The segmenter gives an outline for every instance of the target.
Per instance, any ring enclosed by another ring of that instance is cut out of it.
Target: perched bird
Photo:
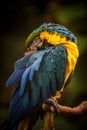
[[[32,32],[28,37],[26,41],[27,52],[26,52],[24,57],[18,60],[14,65],[14,71],[7,81],[6,84],[7,87],[12,86],[14,86],[14,90],[12,98],[10,104],[9,110],[8,125],[7,129],[12,130],[16,130],[21,121],[28,119],[28,117],[33,117],[31,116],[38,112],[39,107],[49,98],[53,98],[52,97],[56,99],[60,97],[62,93],[68,85],[69,82],[73,74],[77,61],[79,54],[79,53],[77,45],[77,40],[73,33],[70,31],[65,27],[61,25],[52,23],[44,23],[39,27]]]

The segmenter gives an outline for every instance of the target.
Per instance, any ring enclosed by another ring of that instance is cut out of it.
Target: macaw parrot
[[[67,87],[73,74],[77,61],[79,54],[78,48],[77,45],[77,40],[73,33],[67,29],[67,28],[62,25],[57,24],[53,23],[44,23],[39,27],[32,32],[28,37],[26,41],[26,45],[27,51],[24,56],[24,57],[18,60],[14,65],[14,71],[8,79],[6,83],[6,87],[13,86],[14,86],[14,90],[10,104],[9,108],[8,125],[7,130],[15,130],[17,129],[20,122],[24,120],[28,119],[28,117],[32,117],[34,114],[38,112],[38,108],[49,98],[53,98],[52,97],[56,99],[60,98],[60,97],[63,92]]]

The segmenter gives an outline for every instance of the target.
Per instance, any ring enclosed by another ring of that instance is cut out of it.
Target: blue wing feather
[[[14,69],[17,70],[24,68],[26,68],[26,64],[28,63],[30,56],[31,55],[26,55],[28,56],[25,56],[22,58],[16,61],[14,65]]]
[[[30,67],[26,68],[26,69],[23,74],[21,80],[21,84],[20,95],[21,97],[25,89],[28,78],[27,78],[31,70],[31,67]]]
[[[6,84],[7,87],[12,86],[12,85],[17,83],[21,78],[24,71],[24,69],[20,69],[22,70],[17,70],[13,72],[13,73],[7,81]]]
[[[31,101],[33,106],[34,106],[39,102],[40,98],[40,86],[38,86],[37,82],[32,82],[31,85],[32,86],[31,89]]]
[[[35,111],[35,106],[41,102],[41,103],[51,96],[55,96],[57,90],[60,90],[64,82],[66,69],[65,70],[66,64],[66,51],[62,44],[61,45],[55,46],[50,47],[44,50],[38,52],[28,57],[24,57],[21,61],[16,62],[15,67],[15,71],[18,71],[24,69],[18,77],[20,77],[21,85],[19,83],[19,86],[17,90],[15,92],[12,98],[9,111],[10,116],[10,120],[13,125],[15,124]],[[15,82],[17,78],[14,79],[13,77],[17,77],[16,76],[12,76],[12,80],[13,78],[12,84],[15,83]],[[13,75],[15,75],[14,72]],[[29,81],[29,82],[26,81],[30,80]],[[7,85],[11,84],[10,82],[9,84]],[[22,62],[22,66],[21,64]],[[26,63],[23,63],[24,62]]]
[[[32,65],[31,70],[30,68],[29,78],[30,82],[33,78],[34,72],[35,72],[34,65]]]
[[[44,55],[41,65],[37,74],[36,74],[38,78],[39,84],[41,84],[41,86],[46,86],[44,87],[49,86],[50,88],[50,84],[52,89],[52,86],[54,91],[55,89],[54,89],[56,85],[56,90],[56,91],[61,89],[62,86],[64,82],[66,70],[66,60],[67,62],[66,57],[66,52],[65,48],[61,45],[55,47],[48,53],[47,54],[49,55]]]
[[[31,82],[31,87],[32,89],[32,84],[36,79],[38,82],[38,88],[40,88],[40,93],[42,100],[43,101],[49,97],[55,94],[57,90],[60,90],[64,82],[65,77],[66,65],[66,52],[65,48],[61,45],[58,45],[60,46],[53,47],[45,50],[43,53],[41,52],[39,52],[34,56],[38,57],[36,61],[34,62],[33,67],[35,67],[39,62],[39,66],[38,71],[33,71],[34,74],[32,79]],[[43,56],[40,54],[42,53],[43,55]],[[41,55],[42,57],[41,58],[40,56]],[[39,60],[39,56],[40,58]],[[35,89],[34,91],[36,91]]]
[[[42,102],[46,101],[47,98],[50,97],[50,93],[48,89],[47,91],[48,86],[43,86],[45,85],[41,86],[41,87],[40,91],[41,89],[40,95],[41,93],[41,98]]]
[[[43,56],[44,58],[45,53],[49,52],[51,50],[49,49],[44,50],[46,51],[41,51],[32,55],[27,63],[27,66],[29,61],[29,64],[32,60],[34,62],[30,65],[32,66],[30,66],[24,71],[21,81],[20,95],[21,96],[22,96],[24,92],[26,85],[26,81],[28,80],[32,82],[33,82],[34,82],[34,78],[35,77],[33,77],[35,72],[39,70],[40,65],[42,61]],[[45,72],[44,74],[46,74]],[[34,61],[34,59],[35,59],[35,60]],[[28,78],[29,76],[29,79]],[[33,81],[32,81],[32,80],[33,80]]]
[[[52,96],[55,96],[56,94],[57,89],[58,85],[58,84],[54,75],[52,73],[52,76],[50,80],[50,89]]]

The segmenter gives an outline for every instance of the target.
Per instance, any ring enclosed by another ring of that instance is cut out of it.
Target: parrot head
[[[40,50],[44,49],[50,46],[54,46],[62,43],[73,42],[71,43],[77,44],[77,40],[73,33],[70,31],[65,27],[61,25],[52,23],[45,23],[43,24],[32,32],[28,37],[26,41],[26,46],[29,51],[33,51]]]

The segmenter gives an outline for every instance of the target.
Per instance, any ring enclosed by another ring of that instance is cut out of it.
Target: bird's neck
[[[71,73],[75,68],[75,67],[77,60],[77,59],[79,55],[78,49],[76,45],[75,44],[71,44],[71,42],[67,44],[65,43],[63,44],[65,47],[67,51],[67,58],[66,69],[66,73],[64,83],[62,87],[60,88],[62,89],[56,92],[56,96],[53,98],[60,98],[62,93],[64,90],[65,84]]]
[[[68,78],[71,73],[75,68],[76,63],[79,55],[79,51],[78,50],[77,45],[70,42],[71,43],[65,44],[67,43],[63,44],[65,47],[67,51],[67,59],[66,72],[66,77],[64,82],[66,82]]]
[[[63,44],[67,51],[67,63],[66,70],[66,74],[65,83],[68,78],[70,74],[74,69],[77,61],[77,59],[79,55],[78,49],[76,44],[70,40],[69,39],[68,41],[66,37],[62,37],[61,35],[56,32],[55,33],[51,33],[46,31],[44,31],[40,33],[40,36],[41,40],[47,40],[47,42],[55,46],[56,45]]]

